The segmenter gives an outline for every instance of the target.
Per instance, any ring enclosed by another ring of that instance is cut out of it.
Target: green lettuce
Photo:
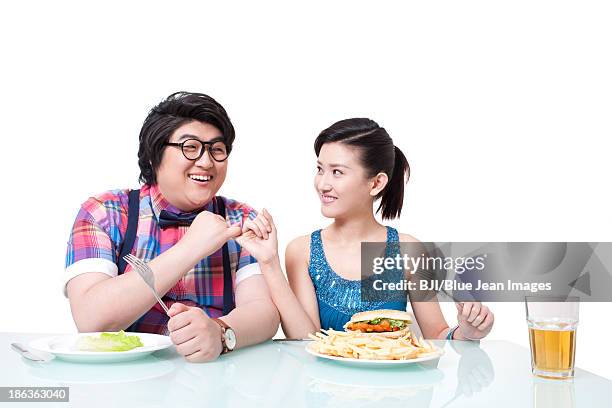
[[[83,351],[113,352],[118,351],[128,351],[144,345],[137,335],[126,335],[122,329],[121,331],[114,333],[103,332],[98,336],[89,336],[81,337],[77,342],[77,349]]]
[[[389,322],[391,327],[399,327],[397,328],[402,329],[405,327],[406,323],[405,321],[401,320],[388,319]]]
[[[407,326],[407,321],[391,319],[383,318],[377,318],[367,321],[360,321],[363,323],[367,323],[371,324],[376,325],[380,324],[383,321],[388,321],[390,325],[391,328],[397,327],[400,330]]]

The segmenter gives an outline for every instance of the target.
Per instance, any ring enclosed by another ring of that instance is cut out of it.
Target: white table
[[[26,343],[43,335],[38,334],[0,333],[0,386],[69,386],[71,403],[43,403],[43,407],[59,406],[116,407],[253,407],[385,407],[516,407],[580,407],[591,408],[612,406],[612,381],[577,368],[574,381],[545,380],[532,377],[530,370],[530,355],[528,349],[506,341],[484,341],[480,343],[435,341],[437,345],[444,348],[445,354],[437,361],[394,368],[363,369],[316,358],[306,353],[302,342],[283,343],[269,342],[233,352],[212,363],[198,364],[186,363],[173,348],[158,352],[144,359],[127,363],[105,364],[77,364],[54,360],[49,363],[35,363],[24,359],[10,349],[10,342]],[[35,406],[40,407],[41,403],[13,403],[17,407]],[[0,408],[11,405],[0,402]]]

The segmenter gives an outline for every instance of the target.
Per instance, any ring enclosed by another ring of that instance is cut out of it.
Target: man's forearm
[[[220,318],[225,322],[234,330],[237,340],[236,348],[239,348],[263,342],[272,338],[277,332],[280,320],[278,312],[272,301],[268,298],[260,298],[241,305],[225,316]]]
[[[154,297],[140,276],[135,271],[96,283],[83,293],[78,294],[73,300],[71,296],[71,304],[73,315],[79,331],[111,331],[125,329],[153,306],[156,302]],[[156,289],[160,297],[167,293],[197,261],[179,243],[148,263],[155,276]]]

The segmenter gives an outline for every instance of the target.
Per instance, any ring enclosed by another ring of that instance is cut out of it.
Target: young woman
[[[437,301],[409,302],[409,294],[401,301],[363,303],[360,292],[361,242],[419,242],[413,237],[377,223],[373,209],[374,201],[381,200],[378,207],[383,219],[393,219],[400,215],[403,203],[404,186],[409,176],[409,166],[404,154],[393,143],[386,130],[370,119],[357,118],[339,121],[320,133],[314,144],[317,160],[317,171],[313,185],[320,198],[322,215],[334,220],[328,227],[294,239],[286,248],[286,266],[288,281],[284,277],[278,255],[276,230],[271,216],[265,209],[252,221],[247,222],[238,241],[258,260],[275,304],[280,312],[283,330],[287,337],[302,338],[322,328],[341,330],[355,312],[378,309],[412,310],[417,320],[416,329],[426,338],[479,339],[489,334],[493,324],[493,312],[478,302],[457,303],[458,325],[449,329]]]

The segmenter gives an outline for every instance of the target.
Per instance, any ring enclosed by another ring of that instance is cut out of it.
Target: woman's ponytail
[[[387,185],[382,192],[381,201],[377,211],[381,211],[383,220],[392,219],[396,218],[400,216],[403,204],[404,192],[404,187],[408,180],[410,175],[410,170],[408,162],[405,156],[397,146],[394,147],[395,156],[393,170]]]

